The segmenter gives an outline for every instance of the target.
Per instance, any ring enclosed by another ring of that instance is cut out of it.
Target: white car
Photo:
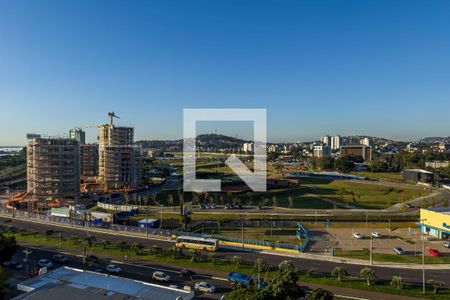
[[[403,255],[407,253],[400,247],[394,247],[393,249],[395,253],[399,255]]]
[[[152,276],[152,279],[159,281],[165,282],[169,282],[171,279],[171,277],[167,274],[163,272],[157,271],[155,271]]]
[[[214,293],[216,291],[216,287],[215,286],[210,284],[206,282],[199,282],[195,284],[194,288],[199,291],[204,292]]]
[[[50,261],[46,259],[42,259],[38,261],[38,266],[43,268],[44,267],[49,268],[53,267],[53,263]]]
[[[381,234],[380,233],[375,231],[376,232],[372,232],[371,235],[375,238],[381,238]]]
[[[353,232],[353,237],[357,239],[361,239],[362,237],[363,236],[359,233],[355,232],[354,234]]]
[[[110,272],[111,273],[116,273],[116,274],[121,272],[122,270],[119,266],[112,264],[110,264],[106,266],[106,271]]]

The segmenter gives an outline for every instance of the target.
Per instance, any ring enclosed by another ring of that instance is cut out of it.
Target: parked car
[[[152,276],[152,279],[159,281],[165,282],[169,282],[171,279],[171,277],[167,274],[163,272],[159,271],[155,271]]]
[[[429,248],[428,251],[429,254],[435,257],[438,257],[442,255],[440,253],[437,249],[433,248]]]
[[[115,273],[117,274],[121,272],[122,270],[119,266],[112,264],[108,264],[105,269],[106,269],[107,272],[111,273]]]
[[[381,238],[382,235],[378,232],[374,231],[376,232],[373,232],[371,233],[374,238]]]
[[[52,258],[52,260],[60,263],[66,263],[70,260],[68,258],[61,254],[55,254]]]
[[[450,241],[444,241],[443,245],[445,246],[443,247],[450,248]]]
[[[1,265],[4,267],[8,267],[19,270],[23,268],[23,264],[19,262],[13,261],[6,261]]]
[[[38,266],[40,267],[44,267],[49,268],[53,267],[53,263],[50,261],[46,259],[42,259],[38,261]]]
[[[211,209],[215,209],[216,207],[216,205],[214,204],[209,204],[208,203],[207,208]]]
[[[199,291],[204,292],[214,293],[216,291],[216,287],[215,286],[210,284],[206,282],[199,282],[195,284],[194,288]]]
[[[205,204],[200,204],[200,208],[202,209],[206,209],[207,208]]]
[[[197,274],[194,271],[186,269],[183,269],[180,273],[180,277],[186,279],[191,279]]]
[[[401,255],[406,254],[406,252],[400,247],[394,247],[393,249],[396,254]]]
[[[357,239],[361,239],[362,237],[363,236],[359,233],[355,232],[354,234],[353,232],[353,237]]]

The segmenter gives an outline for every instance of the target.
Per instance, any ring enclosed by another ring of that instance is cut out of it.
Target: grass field
[[[403,183],[404,181],[401,173],[399,172],[353,172],[354,175],[366,177],[371,180],[382,181],[392,182],[399,183]]]
[[[411,255],[410,254],[404,255],[391,254],[373,253],[373,260],[380,262],[405,263],[414,263],[419,264],[422,262],[422,258],[419,252],[418,252],[417,256]],[[352,258],[356,259],[369,260],[370,258],[370,254],[369,250],[346,250],[336,249],[335,254],[336,256]],[[450,257],[443,256],[439,257],[427,256],[426,254],[425,259],[425,264],[433,264],[450,263]]]

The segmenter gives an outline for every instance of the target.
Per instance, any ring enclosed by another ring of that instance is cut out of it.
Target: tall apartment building
[[[81,144],[85,144],[85,133],[82,129],[78,128],[74,128],[69,131],[69,137],[70,139],[74,139],[78,141],[80,145]]]
[[[99,178],[105,188],[111,189],[127,187],[135,187],[141,183],[141,149],[134,145],[134,128],[128,127],[115,126],[111,124],[107,124],[100,127],[99,142]]]
[[[360,145],[348,145],[344,146],[341,146],[340,151],[340,155],[341,157],[350,156],[358,156],[362,157],[365,161],[371,161],[372,159],[372,150],[370,146]]]
[[[332,138],[328,135],[326,135],[322,137],[321,142],[325,145],[331,147],[332,143]]]
[[[314,157],[322,158],[323,157],[329,157],[331,154],[331,149],[329,146],[325,145],[315,145],[313,151]]]
[[[341,148],[339,147],[341,147],[343,143],[342,142],[342,137],[340,135],[336,135],[336,136],[331,137],[331,149],[333,150],[337,150]]]
[[[253,143],[244,143],[243,146],[242,150],[244,151],[242,152],[248,153],[252,153],[254,151],[253,147]]]
[[[367,146],[370,146],[371,145],[371,141],[368,137],[364,137],[366,138],[362,138],[360,141],[360,144]]]
[[[80,169],[81,179],[84,180],[94,179],[98,175],[99,165],[99,148],[97,144],[81,144],[80,147]]]
[[[63,197],[69,195],[77,197],[80,191],[80,149],[79,142],[74,139],[61,138],[41,137],[36,136],[28,140],[27,149],[27,191],[32,195],[39,197]]]

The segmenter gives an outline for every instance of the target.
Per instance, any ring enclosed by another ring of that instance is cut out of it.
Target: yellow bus
[[[219,248],[218,247],[219,244],[217,239],[209,238],[196,237],[184,236],[180,236],[176,238],[176,247],[182,248],[200,250],[215,251]]]

